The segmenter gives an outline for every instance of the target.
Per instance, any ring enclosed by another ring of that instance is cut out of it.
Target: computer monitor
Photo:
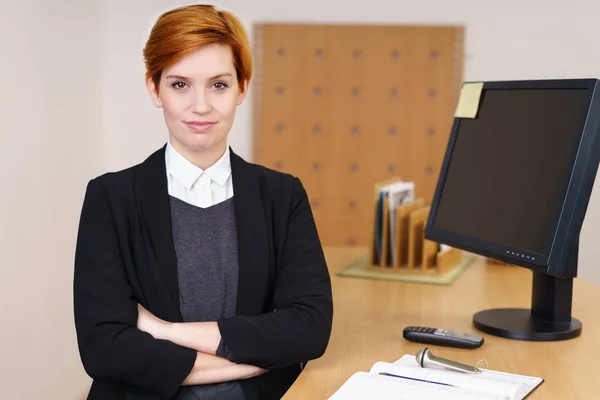
[[[571,316],[573,279],[577,276],[578,249],[579,237],[600,160],[600,86],[597,79],[468,82],[463,85],[456,113],[425,229],[425,237],[431,240],[510,264],[528,268],[533,272],[531,309],[504,308],[480,311],[473,316],[473,324],[479,330],[493,335],[520,340],[551,341],[568,339],[578,336],[583,328],[581,322]]]

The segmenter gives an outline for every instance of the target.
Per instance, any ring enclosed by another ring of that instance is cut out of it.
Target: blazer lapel
[[[173,242],[170,203],[165,161],[166,144],[142,163],[139,175],[136,180],[136,195],[144,226],[150,240],[154,254],[158,261],[159,269],[175,307],[173,311],[172,319],[182,320],[181,314],[179,310],[179,291],[178,282],[177,259]]]
[[[268,282],[269,258],[268,232],[261,194],[260,182],[256,170],[248,163],[238,156],[230,148],[235,214],[237,229],[238,245],[239,275],[237,308],[237,314],[248,315],[256,314],[261,312],[266,298]]]

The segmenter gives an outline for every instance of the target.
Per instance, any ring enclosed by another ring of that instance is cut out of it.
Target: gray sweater
[[[235,315],[236,310],[238,279],[238,250],[233,198],[207,208],[201,208],[187,203],[171,196],[171,207],[173,236],[178,266],[180,309],[185,322],[215,321]],[[240,384],[236,381],[222,383],[182,387],[177,398],[179,400],[205,399],[242,400],[244,396]],[[222,343],[219,347],[219,353],[225,354]]]

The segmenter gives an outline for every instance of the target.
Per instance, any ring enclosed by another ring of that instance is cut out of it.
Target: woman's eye
[[[216,82],[214,85],[216,89],[221,90],[225,89],[229,86],[224,82]]]
[[[184,89],[186,85],[184,82],[178,81],[173,83],[170,85],[176,89]]]

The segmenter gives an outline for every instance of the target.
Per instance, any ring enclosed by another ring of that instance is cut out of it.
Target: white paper
[[[505,400],[512,400],[516,399],[520,386],[519,384],[505,382],[501,383],[492,380],[486,379],[479,374],[475,376],[453,371],[437,370],[421,367],[415,362],[414,366],[379,362],[374,365],[370,372],[377,374],[384,372],[406,377],[420,379],[428,381],[448,384],[456,386],[463,389],[468,389],[481,394],[487,395],[492,394]]]
[[[520,400],[524,398],[542,382],[542,378],[508,373],[491,370],[485,370],[479,374],[470,377],[485,382],[492,382],[508,386],[513,385],[517,388],[513,398],[516,400]],[[447,376],[458,377],[470,376],[459,372],[447,370],[442,367],[435,366],[426,368],[420,367],[413,355],[405,355],[393,364],[422,370],[433,371],[438,373],[450,374]]]
[[[395,245],[396,241],[395,234],[396,236],[396,211],[397,207],[413,202],[415,198],[415,186],[413,182],[405,182],[400,186],[389,189],[389,201],[390,235],[392,254],[392,265],[396,265],[398,255],[397,249]]]
[[[415,199],[415,186],[414,182],[409,182],[399,181],[379,188],[379,193],[385,193],[388,195],[389,207],[389,234],[392,257],[392,265],[396,265],[397,256],[397,250],[395,245],[396,223],[396,210],[398,206],[407,204],[413,202]]]
[[[452,387],[420,382],[408,381],[392,377],[388,377],[364,372],[357,372],[348,379],[329,399],[330,400],[363,400],[367,399],[388,400],[501,400],[501,397],[472,392],[468,390]]]

